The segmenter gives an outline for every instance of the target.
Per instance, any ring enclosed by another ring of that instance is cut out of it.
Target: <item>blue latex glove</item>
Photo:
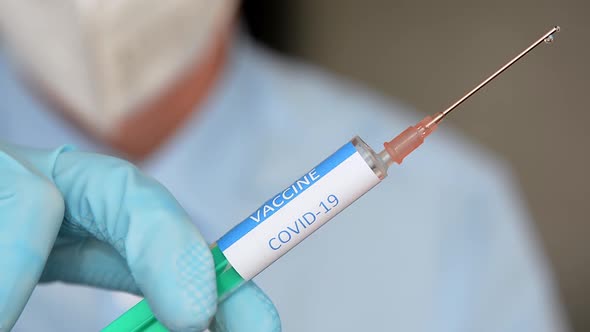
[[[0,143],[0,331],[8,331],[15,323],[37,283],[57,280],[141,294],[146,298],[157,318],[172,331],[200,331],[206,328],[215,314],[211,329],[215,331],[280,331],[280,321],[276,310],[269,299],[252,283],[247,284],[216,308],[216,292],[213,262],[208,246],[186,213],[168,191],[156,181],[143,175],[129,163],[115,158],[76,151],[67,147],[52,151],[36,150]]]

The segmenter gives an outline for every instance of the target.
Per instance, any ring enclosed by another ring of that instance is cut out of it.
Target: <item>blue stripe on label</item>
[[[291,185],[272,197],[247,218],[233,228],[219,239],[217,242],[218,247],[223,251],[229,247],[257,226],[263,222],[323,177],[352,155],[357,151],[353,144],[349,142],[342,147],[322,162]]]

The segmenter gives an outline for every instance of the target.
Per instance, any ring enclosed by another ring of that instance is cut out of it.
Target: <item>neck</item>
[[[225,63],[230,36],[232,29],[228,29],[221,36],[208,54],[195,63],[174,83],[158,97],[123,121],[117,129],[114,135],[109,136],[106,142],[126,157],[134,161],[140,161],[146,158],[174,134],[174,133],[190,115],[199,111],[201,105],[209,94]]]

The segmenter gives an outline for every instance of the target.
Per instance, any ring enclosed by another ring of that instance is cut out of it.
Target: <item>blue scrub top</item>
[[[445,123],[421,148],[399,165],[392,166],[387,179],[255,279],[278,306],[285,331],[515,331],[564,331],[551,276],[539,247],[529,218],[506,164],[458,134]],[[225,72],[207,101],[167,143],[138,166],[165,185],[187,210],[208,241],[214,241],[258,207],[261,203],[296,179],[357,134],[378,150],[382,144],[422,117],[399,103],[383,99],[351,83],[340,80],[307,65],[284,59],[260,47],[244,36],[237,36]],[[128,295],[78,286],[56,283],[37,287],[14,331],[95,331],[105,326],[138,299]],[[28,146],[53,148],[70,142],[85,150],[114,153],[35,101],[18,80],[4,58],[0,57],[0,139]]]

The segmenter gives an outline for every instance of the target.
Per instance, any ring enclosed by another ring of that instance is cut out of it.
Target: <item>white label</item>
[[[251,279],[365,193],[381,181],[352,144],[348,143],[327,159],[284,190],[276,195],[218,241],[218,245],[229,262],[244,279]]]

